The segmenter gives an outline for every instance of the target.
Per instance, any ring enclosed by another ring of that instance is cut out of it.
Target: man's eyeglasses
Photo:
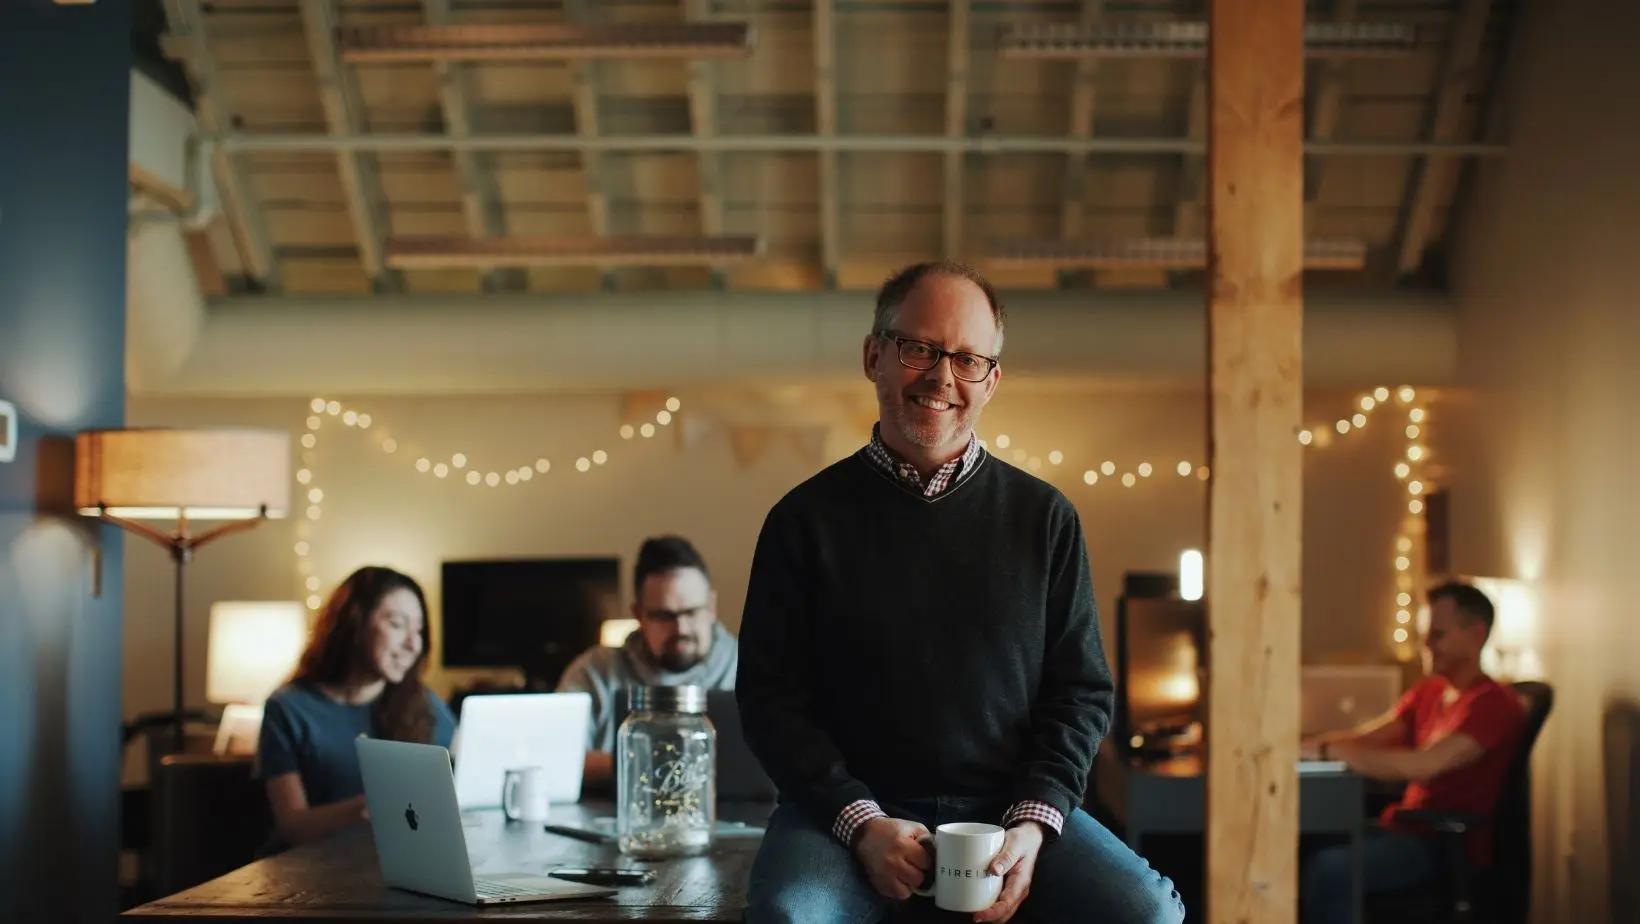
[[[694,618],[707,612],[708,606],[704,604],[686,609],[673,611],[669,610],[641,610],[641,617],[648,620],[658,622],[675,622],[679,620]]]
[[[950,357],[952,374],[958,379],[969,382],[983,382],[999,363],[999,359],[962,351],[948,351],[932,343],[900,336],[891,331],[881,331],[878,335],[896,343],[899,363],[912,370],[925,371],[935,368],[943,358]]]

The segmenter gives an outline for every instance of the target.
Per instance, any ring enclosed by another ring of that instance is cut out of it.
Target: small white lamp
[[[600,645],[612,648],[621,648],[628,636],[639,627],[638,620],[631,618],[616,618],[603,621],[600,626]]]
[[[1537,680],[1542,678],[1544,670],[1538,651],[1540,640],[1540,611],[1533,586],[1522,580],[1491,577],[1471,577],[1470,582],[1489,597],[1494,606],[1494,623],[1486,646],[1482,652],[1482,670],[1503,681]]]
[[[308,623],[301,604],[294,601],[224,601],[213,604],[210,615],[205,697],[212,702],[226,705],[214,748],[218,753],[254,751],[265,701],[294,671],[306,641]]]

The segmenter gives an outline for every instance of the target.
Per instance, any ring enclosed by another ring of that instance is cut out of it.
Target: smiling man
[[[1471,814],[1486,820],[1470,832],[1467,848],[1477,868],[1489,863],[1490,821],[1525,728],[1525,712],[1515,692],[1483,673],[1480,660],[1494,621],[1494,606],[1481,590],[1462,582],[1447,582],[1427,591],[1430,619],[1423,638],[1427,677],[1409,689],[1390,712],[1354,730],[1320,736],[1301,745],[1305,757],[1343,761],[1355,772],[1378,780],[1407,782],[1402,798],[1384,811],[1378,827],[1368,829],[1360,861],[1366,894],[1404,889],[1434,880],[1445,866],[1442,842],[1415,819],[1420,810]],[[1305,864],[1301,890],[1306,924],[1329,924],[1351,920],[1350,884],[1355,860],[1346,844],[1318,850]]]
[[[1006,827],[1003,847],[988,869],[1002,880],[1000,898],[974,920],[1099,920],[1134,924],[1181,921],[1184,910],[1171,883],[1080,809],[1091,763],[1110,720],[1114,685],[1103,653],[1080,520],[1073,506],[1055,488],[985,453],[973,431],[1000,378],[1004,312],[991,286],[970,267],[943,262],[908,266],[883,285],[862,354],[864,374],[874,384],[880,415],[867,446],[794,489],[770,511],[758,541],[742,626],[738,694],[746,738],[782,794],[750,874],[748,922],[879,921],[923,882],[932,863],[919,839],[944,822],[988,822]]]
[[[578,656],[565,671],[558,687],[559,692],[583,691],[592,695],[592,713],[583,785],[597,789],[613,782],[619,696],[627,687],[698,685],[712,691],[733,689],[737,662],[736,641],[716,619],[716,597],[704,560],[690,542],[674,535],[645,539],[634,567],[634,600],[630,609],[638,625],[619,648],[597,646]]]

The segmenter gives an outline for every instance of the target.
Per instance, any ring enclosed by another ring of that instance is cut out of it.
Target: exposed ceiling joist
[[[332,134],[355,134],[365,131],[364,107],[353,72],[342,65],[336,45],[337,17],[334,0],[301,0],[301,10],[311,62],[327,124]],[[388,233],[388,222],[379,178],[372,155],[359,151],[337,150],[337,164],[364,271],[376,291],[395,291],[400,282],[389,274],[383,258],[384,242]]]
[[[1197,219],[1201,209],[1200,201],[1205,178],[1205,157],[1187,153],[1181,160],[1177,197],[1174,212],[1174,232],[1176,236],[1199,235],[1205,230]],[[1202,65],[1195,75],[1189,101],[1187,133],[1191,140],[1205,140],[1208,120],[1208,90],[1206,65]]]
[[[816,74],[815,85],[816,137],[832,143],[842,140],[836,137],[835,30],[833,0],[814,0],[813,27]],[[840,258],[840,214],[837,147],[819,147],[820,252],[824,284],[827,289],[836,288]]]
[[[1068,241],[1084,237],[1087,199],[1088,156],[1082,152],[1069,152],[1066,156],[1060,219],[1060,237]],[[1097,104],[1097,86],[1099,63],[1097,58],[1080,58],[1075,61],[1070,103],[1068,137],[1079,140],[1093,137]],[[1081,0],[1079,24],[1084,27],[1094,27],[1104,14],[1105,0]],[[1084,271],[1063,271],[1058,274],[1058,284],[1062,287],[1094,284],[1090,274]]]
[[[966,136],[970,47],[970,0],[951,0],[949,12],[945,128],[946,138],[958,140]],[[942,231],[942,253],[948,259],[958,259],[963,251],[964,183],[965,154],[960,150],[953,149],[945,152],[943,169],[944,191]]]
[[[1097,269],[1155,269],[1176,270],[1203,269],[1206,265],[1206,244],[1202,238],[1142,238],[1110,241],[998,241],[991,248],[988,262],[999,265]],[[1355,240],[1310,240],[1304,244],[1304,267],[1308,270],[1355,270],[1365,266],[1366,243]]]
[[[486,155],[469,150],[451,151],[456,171],[464,215],[470,234],[476,238],[506,235],[506,226],[497,186]],[[466,65],[440,60],[433,63],[445,129],[452,136],[465,137],[472,134]],[[503,291],[526,288],[527,282],[522,273],[511,270],[494,270],[484,274],[482,282],[486,291]],[[423,0],[424,16],[435,26],[449,23],[451,16],[451,0]]]
[[[692,131],[696,137],[711,137],[717,133],[717,88],[715,63],[708,60],[694,60],[689,63],[688,88]],[[715,152],[701,151],[696,159],[700,186],[698,202],[702,232],[709,236],[721,235],[724,230],[724,215],[722,181],[722,157]],[[710,0],[687,0],[687,12],[692,23],[702,22],[710,16]],[[713,266],[712,271],[712,286],[719,290],[727,288],[727,276],[722,266]]]
[[[338,37],[344,59],[350,63],[422,61],[498,61],[743,58],[751,53],[753,29],[746,23],[594,24],[577,21],[563,24],[537,24],[390,26],[343,29]]]
[[[1002,58],[1065,60],[1112,57],[1135,58],[1175,57],[1182,58],[1206,57],[1209,31],[1206,21],[1138,22],[1091,25],[1047,24],[1017,26],[1004,33],[998,40],[998,53]],[[1312,57],[1382,57],[1408,54],[1417,46],[1417,32],[1409,25],[1392,23],[1321,22],[1305,26],[1305,55]]]
[[[577,135],[581,140],[596,140],[600,134],[598,103],[598,62],[589,60],[576,60],[571,65],[572,99]],[[582,163],[589,219],[594,235],[607,238],[611,232],[608,198],[607,166],[597,149],[582,148]],[[571,27],[583,27],[590,11],[587,0],[565,0],[563,9]],[[605,291],[614,291],[617,279],[606,266],[601,282]]]
[[[1463,0],[1450,42],[1430,119],[1428,138],[1437,143],[1450,142],[1457,136],[1466,96],[1473,80],[1491,8],[1491,0]],[[1403,275],[1413,272],[1420,265],[1434,224],[1438,193],[1454,167],[1450,159],[1426,157],[1414,167],[1396,269]]]
[[[1075,141],[1092,138],[1097,92],[1098,60],[1093,58],[1081,58],[1076,61],[1070,106],[1068,136]],[[1085,211],[1087,158],[1082,152],[1070,152],[1067,157],[1061,217],[1061,236],[1067,240],[1081,237],[1084,232],[1083,221]],[[1103,12],[1104,0],[1083,0],[1081,7],[1081,25],[1090,27],[1096,24]]]
[[[280,288],[280,277],[265,219],[246,172],[242,157],[219,146],[212,154],[215,178],[222,192],[233,237],[251,279],[266,291]],[[196,116],[202,132],[219,136],[234,130],[232,113],[221,94],[215,57],[208,43],[200,0],[163,0],[172,40],[171,45],[181,50],[183,65],[190,78],[195,99]]]
[[[819,134],[722,134],[701,138],[692,134],[614,135],[539,133],[497,133],[458,138],[442,134],[375,132],[350,136],[278,132],[226,133],[214,138],[228,151],[313,151],[346,150],[407,151],[476,150],[509,151],[680,152],[709,150],[723,152],[813,152],[942,153],[952,149],[980,155],[1010,153],[1205,154],[1205,140],[1182,137],[1146,137],[978,136],[953,139],[940,135],[835,134],[835,96],[830,106],[817,106]],[[1501,157],[1509,151],[1503,143],[1335,140],[1305,143],[1305,152],[1319,156],[1402,157],[1417,155],[1453,157]]]
[[[1342,113],[1347,60],[1334,58],[1319,62],[1309,122],[1309,139],[1313,141],[1330,141],[1336,136]],[[1306,193],[1305,198],[1305,226],[1310,229],[1315,225],[1314,207],[1320,193],[1324,160],[1307,154],[1305,168]],[[1332,10],[1334,22],[1344,23],[1353,21],[1359,9],[1360,0],[1337,0]]]
[[[761,252],[761,241],[755,236],[630,236],[591,238],[572,235],[521,235],[479,239],[456,237],[402,237],[388,242],[388,262],[398,268],[448,269],[454,267],[485,269],[497,267],[555,266],[643,267],[666,266],[712,266],[754,258]]]

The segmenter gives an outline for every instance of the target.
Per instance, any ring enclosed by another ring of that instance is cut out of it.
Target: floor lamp
[[[224,536],[252,528],[266,519],[286,517],[290,502],[290,449],[288,432],[274,430],[151,428],[83,431],[76,438],[75,506],[82,515],[97,517],[150,540],[167,550],[175,564],[173,726],[176,750],[183,749],[184,607],[184,575],[196,549]],[[220,522],[202,532],[192,532],[193,522]],[[152,520],[174,524],[169,531],[151,524]]]

